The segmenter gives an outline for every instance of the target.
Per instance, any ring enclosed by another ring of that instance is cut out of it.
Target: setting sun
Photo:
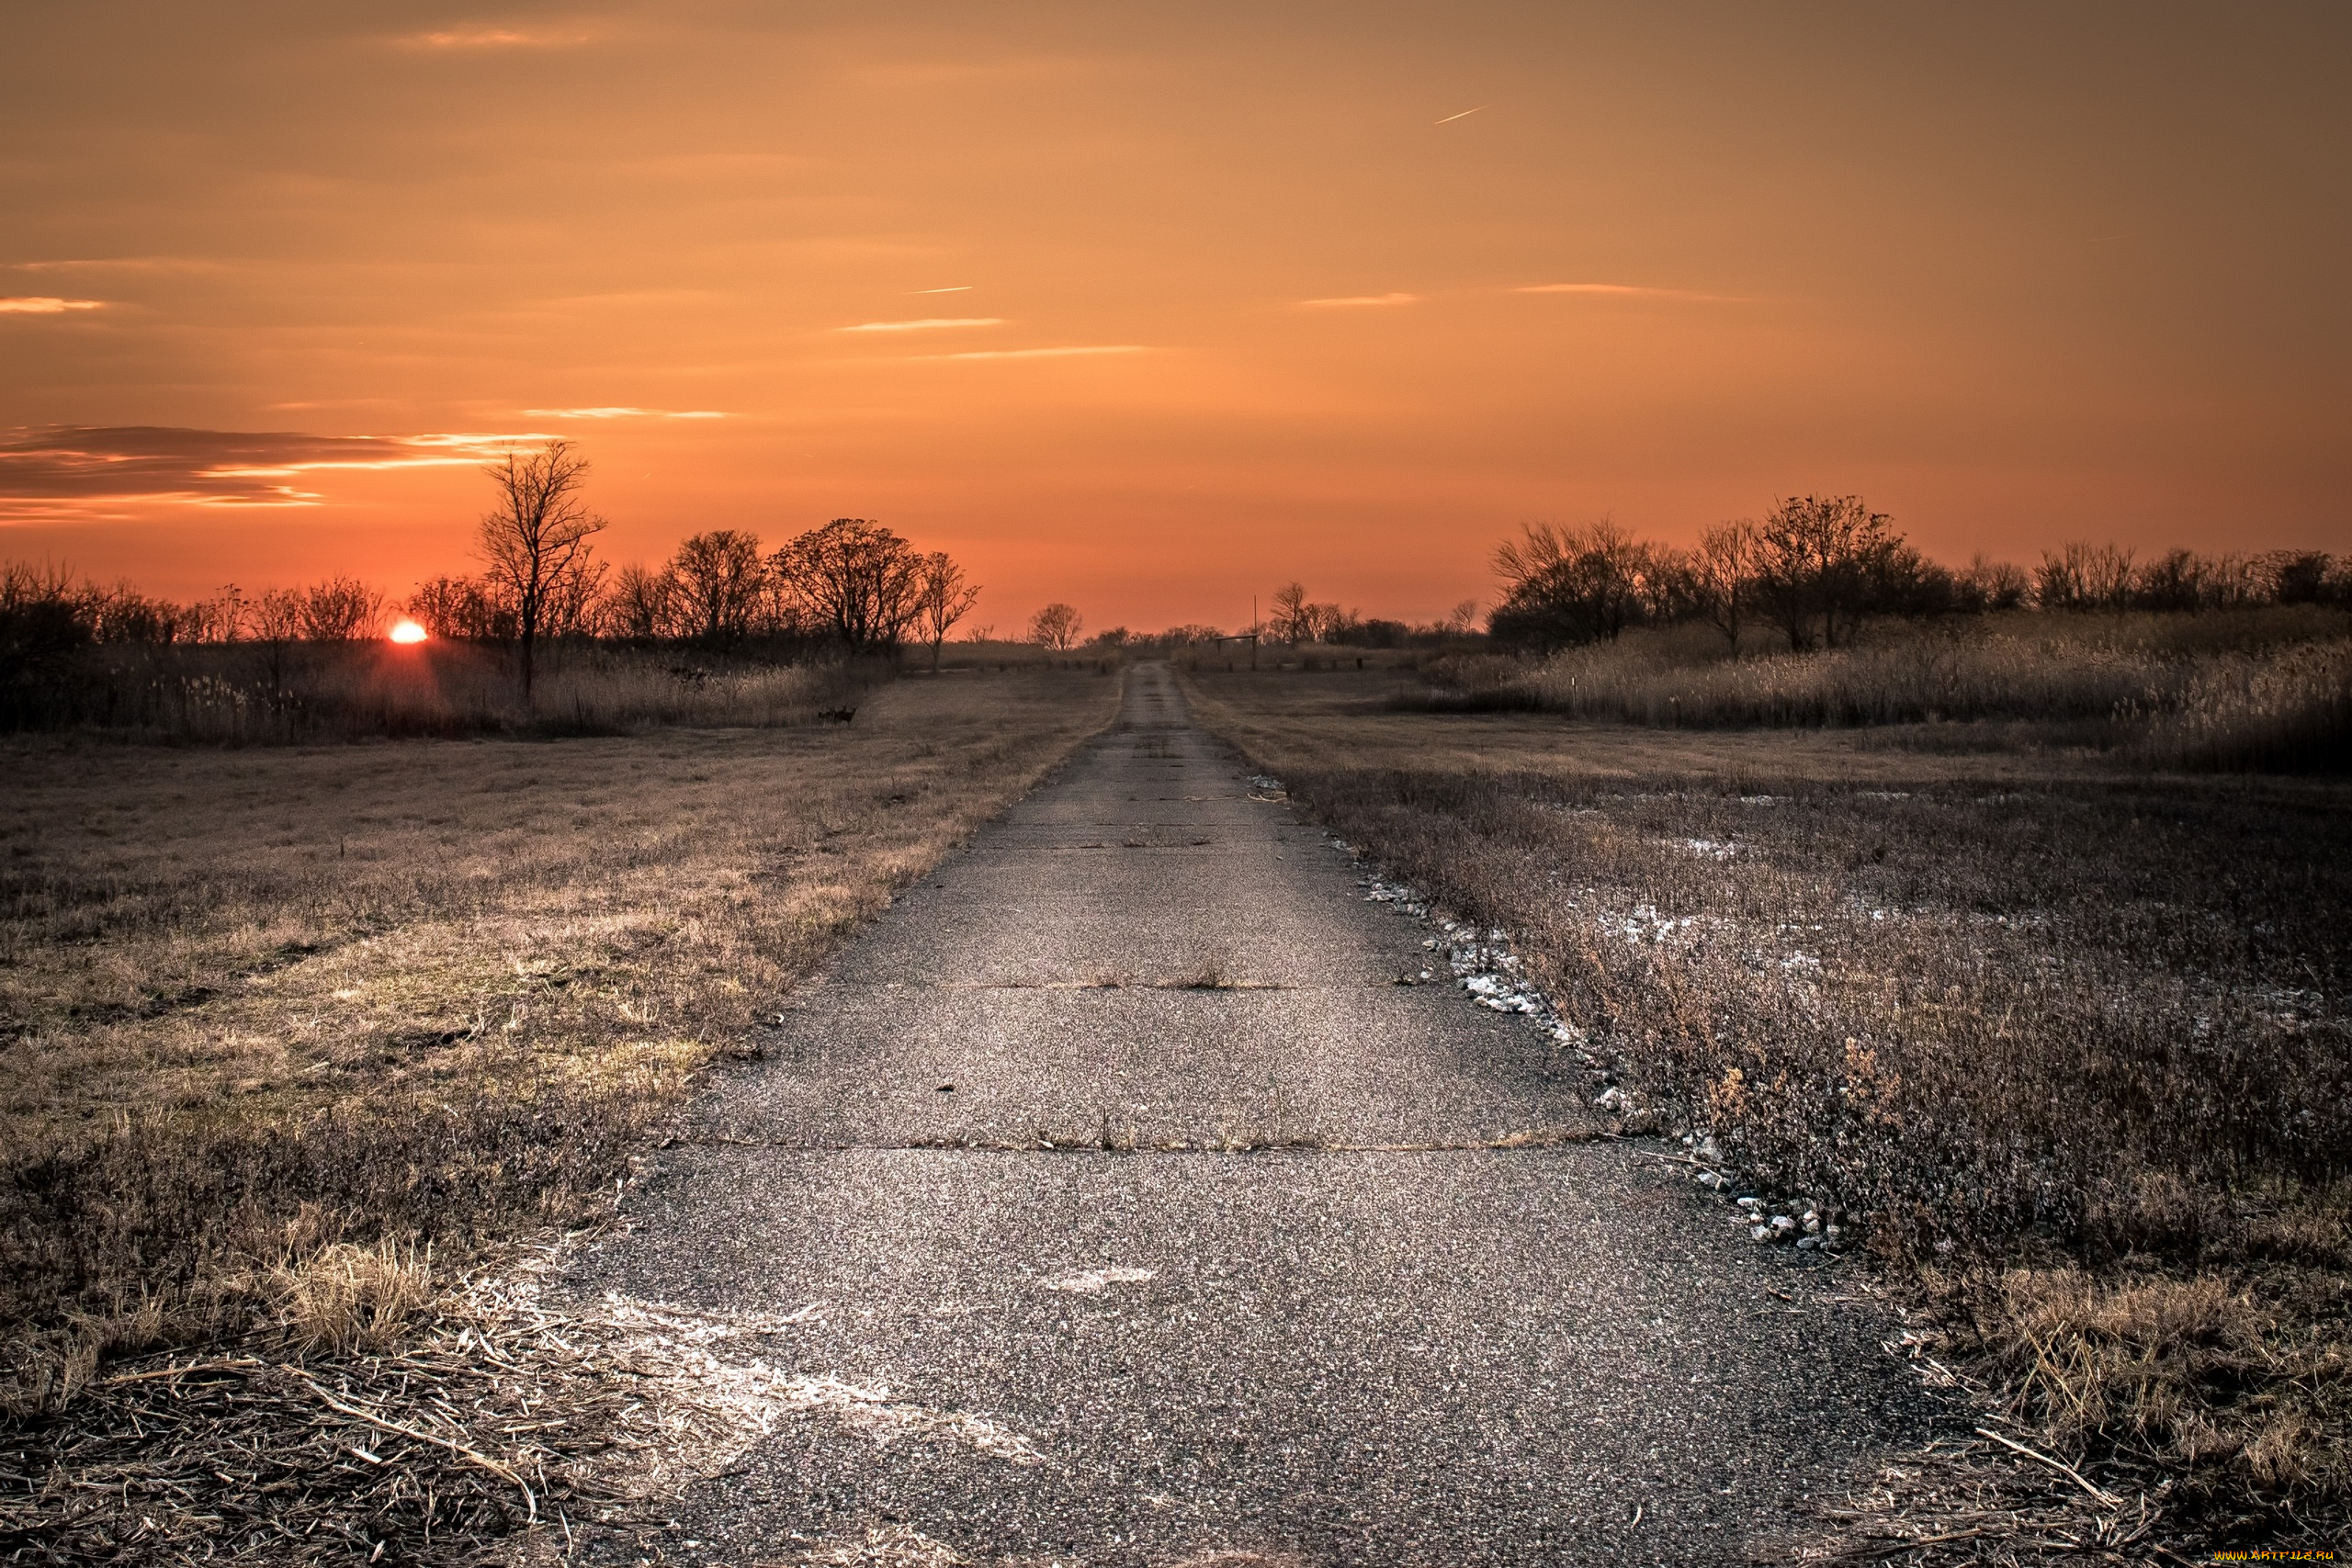
[[[390,633],[390,640],[397,644],[417,644],[427,640],[429,633],[414,620],[404,618],[394,625]]]

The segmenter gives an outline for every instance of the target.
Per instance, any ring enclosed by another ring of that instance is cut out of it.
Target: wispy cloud
[[[1431,123],[1441,125],[1453,122],[1484,111],[1488,106],[1479,106],[1442,118]]]
[[[834,329],[841,332],[865,333],[869,332],[889,333],[981,327],[1003,324],[1002,318],[926,318],[894,321],[871,321]]]
[[[0,313],[51,314],[99,310],[105,307],[106,301],[52,297],[0,297]]]
[[[462,50],[577,47],[592,40],[587,35],[532,32],[503,28],[482,27],[437,31],[408,36],[399,40],[405,45],[437,50]]]
[[[1147,345],[1118,344],[1045,347],[1012,350],[963,352],[914,357],[931,360],[961,360],[1023,359],[1138,354],[1151,351]]]
[[[730,417],[722,411],[673,411],[627,406],[601,406],[555,409],[528,409],[522,412],[533,417],[574,420],[601,420],[639,418],[681,420],[712,420]]]
[[[1556,283],[1515,288],[1511,292],[1539,294],[1556,294],[1650,298],[1711,302],[1749,302],[1749,297],[1723,295],[1671,288],[1607,283]]]
[[[243,507],[317,505],[324,498],[294,483],[309,472],[341,469],[363,470],[466,466],[492,457],[510,445],[545,438],[530,433],[452,433],[399,436],[323,436],[297,432],[245,433],[153,426],[114,427],[48,426],[17,431],[0,439],[0,518],[88,514],[96,508],[130,502]]]
[[[1341,297],[1306,299],[1295,302],[1300,306],[1317,308],[1375,307],[1396,306],[1418,302],[1420,297],[1407,292],[1391,292],[1374,296]]]
[[[910,291],[912,295],[931,295],[967,291],[970,291],[975,286],[952,286]]]

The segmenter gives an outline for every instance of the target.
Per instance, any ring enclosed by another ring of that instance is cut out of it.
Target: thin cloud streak
[[[245,433],[156,426],[104,427],[51,426],[17,431],[0,440],[0,517],[98,515],[92,509],[133,502],[212,506],[303,506],[322,504],[323,497],[285,482],[308,473],[334,469],[370,470],[469,466],[494,457],[510,446],[547,438],[537,433],[438,433],[407,436],[324,436],[298,432]]]
[[[526,414],[537,418],[580,420],[603,420],[630,418],[682,420],[715,420],[731,417],[722,411],[673,411],[625,406],[591,407],[550,409],[537,408],[521,411]]]
[[[1421,297],[1410,293],[1393,292],[1375,296],[1342,297],[1306,299],[1295,302],[1302,307],[1319,308],[1386,307],[1418,302]]]
[[[1480,106],[1442,118],[1432,123],[1442,125],[1453,122],[1485,110],[1488,106]]]
[[[1511,292],[1529,294],[1561,294],[1665,299],[1709,302],[1752,302],[1751,297],[1731,296],[1671,288],[1602,283],[1559,283],[1514,288]]]
[[[927,318],[895,321],[872,321],[834,329],[840,332],[860,333],[872,332],[903,332],[983,327],[1003,324],[1002,318]]]
[[[107,301],[51,297],[0,297],[0,313],[43,314],[57,314],[72,311],[94,310],[105,308]]]
[[[913,295],[933,295],[966,291],[970,291],[975,286],[951,286],[944,288],[922,289],[909,292]]]
[[[440,31],[409,36],[399,41],[409,46],[437,50],[576,47],[591,41],[587,36],[531,33],[498,28],[480,28]]]
[[[1138,354],[1151,352],[1148,345],[1120,344],[1047,347],[1012,350],[975,351],[910,357],[926,361],[1021,359]]]

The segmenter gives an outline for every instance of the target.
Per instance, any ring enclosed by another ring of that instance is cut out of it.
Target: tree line
[[[2196,611],[2262,604],[2352,604],[2352,562],[2311,550],[2209,557],[2180,548],[2142,560],[2131,548],[2075,543],[2046,552],[2034,570],[1979,557],[1957,570],[1928,559],[1858,495],[1787,497],[1761,520],[1732,522],[1708,530],[1691,550],[1641,539],[1607,520],[1580,527],[1532,523],[1497,549],[1492,561],[1506,589],[1487,625],[1498,643],[1540,650],[1609,640],[1634,626],[1699,622],[1713,625],[1736,648],[1749,626],[1770,626],[1794,652],[1839,646],[1869,617],[1965,615],[2029,608],[2055,612],[2106,610]]]
[[[585,504],[586,457],[560,439],[534,451],[513,451],[485,468],[496,498],[477,529],[478,572],[434,577],[400,604],[349,576],[246,596],[234,587],[188,605],[73,580],[61,569],[0,564],[0,660],[18,665],[89,643],[253,642],[274,648],[295,642],[349,642],[379,637],[395,609],[435,637],[512,645],[527,692],[541,644],[553,637],[684,640],[723,649],[760,639],[832,643],[858,654],[926,644],[934,656],[981,592],[945,551],[923,551],[872,519],[837,518],[798,535],[771,552],[748,530],[713,530],[686,538],[665,564],[610,569],[592,543],[608,523]]]

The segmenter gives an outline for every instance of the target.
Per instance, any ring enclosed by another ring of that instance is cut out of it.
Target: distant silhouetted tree
[[[1757,532],[1758,604],[1788,637],[1792,650],[1838,646],[1849,639],[1861,618],[1882,604],[1903,543],[1886,515],[1871,512],[1860,497],[1790,497],[1760,524]]]
[[[304,604],[301,593],[295,590],[273,589],[263,592],[252,604],[251,623],[254,640],[261,649],[265,669],[272,692],[282,689],[293,647],[302,635]]]
[[[932,552],[922,557],[916,582],[917,627],[933,650],[933,670],[939,670],[944,644],[955,625],[969,612],[981,593],[980,586],[967,583],[964,570],[944,552]]]
[[[633,563],[621,569],[605,603],[605,626],[608,635],[648,641],[671,635],[673,626],[676,585],[669,573]]]
[[[236,642],[244,637],[251,607],[235,584],[227,584],[212,598],[188,605],[186,637],[190,642],[218,644]]]
[[[1660,574],[1659,553],[1605,518],[1582,529],[1538,523],[1524,525],[1521,539],[1507,541],[1495,551],[1494,565],[1508,585],[1506,595],[1490,618],[1488,630],[1498,641],[1544,649],[1615,638],[1625,627],[1645,618],[1647,600]]]
[[[719,530],[695,535],[683,542],[666,570],[673,596],[672,611],[692,637],[712,644],[733,643],[751,634],[760,613],[766,588],[766,571],[756,536],[743,530]]]
[[[1756,525],[1745,520],[1726,523],[1705,531],[1691,558],[1691,573],[1702,615],[1725,637],[1733,649],[1736,650],[1744,626],[1752,612],[1757,591],[1758,547]]]
[[[2041,609],[2081,611],[2123,608],[2127,605],[2136,576],[2133,551],[2112,545],[2096,547],[2080,541],[2064,544],[2058,551],[2045,551],[2035,573],[2035,599]]]
[[[589,468],[586,458],[560,438],[531,454],[512,450],[482,469],[497,489],[496,505],[481,519],[479,548],[489,576],[514,609],[522,688],[527,704],[534,682],[537,644],[551,621],[576,620],[584,612],[602,570],[594,565],[589,538],[607,526],[605,520],[587,508],[582,492]]]
[[[506,641],[515,637],[517,623],[513,606],[504,600],[501,586],[485,579],[442,576],[421,584],[404,605],[405,611],[436,638],[481,641]]]
[[[1295,645],[1315,640],[1314,606],[1309,605],[1306,590],[1301,582],[1293,581],[1277,590],[1271,602],[1267,630],[1276,640]]]
[[[356,641],[376,634],[384,611],[384,597],[371,587],[348,577],[334,577],[300,592],[297,623],[301,639],[315,642]]]
[[[901,536],[870,520],[842,517],[804,533],[775,553],[771,563],[780,588],[811,630],[832,636],[854,650],[895,648],[914,624],[919,609],[917,591],[922,559]]]
[[[94,640],[94,629],[65,568],[13,563],[0,564],[0,677],[19,678],[42,670]]]
[[[1083,625],[1082,616],[1072,605],[1059,602],[1045,605],[1033,616],[1029,625],[1029,639],[1039,646],[1055,650],[1067,650],[1076,644]]]
[[[2203,607],[2210,572],[2207,562],[2188,549],[2174,549],[2136,571],[2130,593],[2130,601],[2135,608],[2166,611],[2192,611]]]
[[[2278,551],[2262,558],[2258,565],[2267,595],[2280,604],[2324,604],[2335,599],[2334,562],[2328,554],[2316,551]]]
[[[2007,611],[2019,608],[2027,602],[2031,591],[2031,581],[2024,570],[2010,562],[1992,560],[1980,551],[1955,578],[1960,609],[1976,612]]]

